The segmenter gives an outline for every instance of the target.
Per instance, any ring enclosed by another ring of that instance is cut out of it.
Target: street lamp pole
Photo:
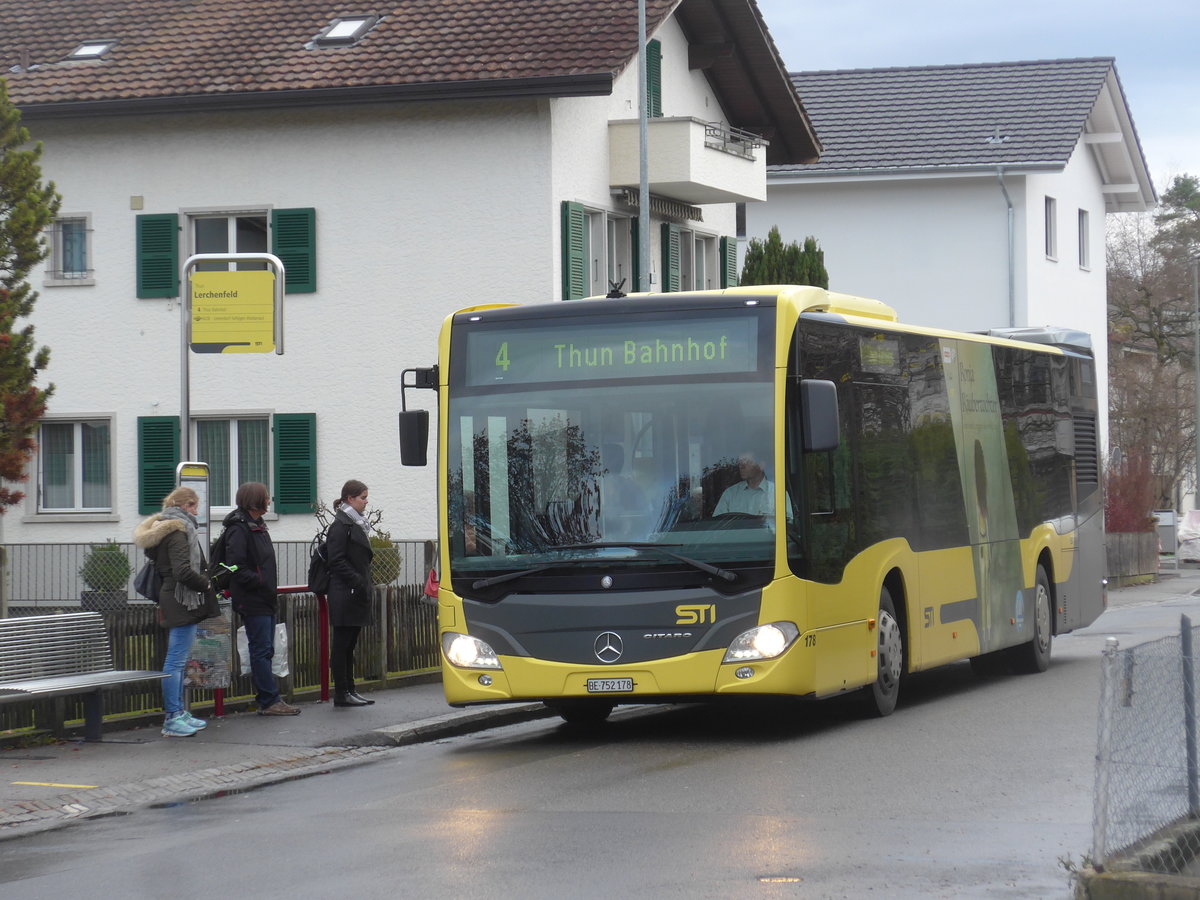
[[[645,292],[650,290],[650,220],[648,178],[648,102],[646,12],[645,0],[638,0],[638,17],[639,101],[638,113],[639,121],[639,178],[638,211],[638,262],[637,282],[632,288],[637,291]]]

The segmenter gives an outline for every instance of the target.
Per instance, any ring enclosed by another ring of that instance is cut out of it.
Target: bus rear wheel
[[[544,702],[546,706],[559,715],[565,723],[578,726],[594,726],[605,722],[615,707],[615,703],[595,700],[556,700]]]
[[[1033,674],[1043,672],[1048,668],[1051,652],[1053,634],[1051,604],[1052,597],[1049,580],[1044,568],[1040,564],[1037,569],[1033,605],[1034,635],[1030,641],[1012,648],[1008,651],[1010,664],[1013,670],[1020,673]]]
[[[877,617],[877,657],[878,671],[876,681],[864,689],[864,697],[867,714],[879,717],[889,716],[896,707],[899,694],[901,677],[904,670],[904,654],[903,635],[889,590],[881,587]]]

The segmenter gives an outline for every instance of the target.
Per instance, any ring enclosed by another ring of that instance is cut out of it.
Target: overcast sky
[[[957,0],[839,0],[833,3],[810,0],[756,0],[789,71],[846,69],[1113,56],[1151,175],[1161,195],[1173,175],[1185,173],[1200,177],[1200,0],[1012,0],[986,4]]]

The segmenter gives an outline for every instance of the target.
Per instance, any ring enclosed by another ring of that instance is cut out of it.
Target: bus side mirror
[[[427,462],[427,454],[429,423],[429,414],[427,410],[413,410],[399,412],[399,432],[401,463],[405,466],[425,466]]]
[[[818,452],[836,450],[840,442],[840,429],[836,386],[833,381],[810,379],[803,379],[800,385],[800,392],[802,408],[802,444],[804,452]]]

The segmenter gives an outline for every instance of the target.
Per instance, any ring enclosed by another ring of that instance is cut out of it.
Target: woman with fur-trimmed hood
[[[197,630],[198,623],[219,613],[219,606],[207,574],[207,563],[196,521],[199,499],[197,493],[189,487],[178,487],[164,499],[162,511],[144,520],[134,531],[133,541],[154,564],[163,582],[158,599],[159,624],[168,631],[168,646],[163,668],[167,676],[163,681],[165,719],[161,734],[167,737],[187,737],[206,727],[206,722],[192,716],[184,707],[184,671]]]

